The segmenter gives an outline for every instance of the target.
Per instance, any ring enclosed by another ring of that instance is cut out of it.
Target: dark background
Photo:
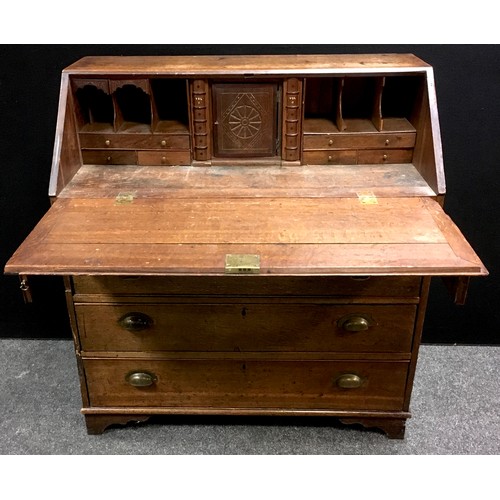
[[[446,211],[457,224],[490,271],[490,277],[472,279],[466,306],[455,306],[440,279],[433,280],[423,339],[425,343],[470,344],[500,344],[500,284],[497,276],[500,226],[500,45],[269,45],[0,45],[0,233],[2,237],[0,248],[1,268],[49,207],[47,194],[56,122],[61,70],[79,58],[88,55],[232,54],[345,53],[412,52],[434,67],[447,183]],[[17,277],[1,275],[0,280],[0,337],[51,338],[70,338],[62,281],[55,277],[31,277],[34,304],[24,305]]]

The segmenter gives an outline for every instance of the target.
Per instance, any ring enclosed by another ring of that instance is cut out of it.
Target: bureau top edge
[[[355,55],[343,54],[325,55],[247,55],[165,56],[86,56],[64,69],[62,73],[83,75],[114,74],[150,74],[180,76],[206,76],[229,75],[253,77],[254,76],[309,75],[357,73],[361,74],[410,72],[415,73],[427,71],[431,66],[412,54],[373,54]]]

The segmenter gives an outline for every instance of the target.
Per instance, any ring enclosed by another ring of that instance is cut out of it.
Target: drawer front
[[[152,151],[138,151],[138,165],[190,165],[191,159],[190,151],[164,151],[160,152]]]
[[[402,410],[406,380],[407,362],[319,361],[278,361],[243,359],[239,360],[188,360],[107,360],[85,359],[84,366],[89,393],[90,405],[94,407],[208,407],[231,408],[292,408],[354,410]],[[130,384],[151,384],[139,386]]]
[[[415,144],[416,133],[383,134],[385,133],[375,134],[324,134],[304,135],[304,150],[310,150],[333,149],[380,149],[378,148],[390,149],[413,148]]]
[[[328,164],[335,165],[366,164],[401,163],[411,163],[413,156],[413,149],[381,149],[379,150],[333,150],[311,151],[305,151],[303,154],[304,163],[312,165],[324,165]]]
[[[84,164],[97,164],[101,165],[108,164],[113,165],[118,165],[122,164],[127,165],[133,165],[137,164],[137,155],[135,151],[104,150],[82,150],[82,158]]]
[[[231,303],[227,304],[132,304],[108,305],[76,304],[76,310],[81,346],[84,351],[144,351],[259,352],[410,352],[416,307],[412,305],[347,305]]]
[[[336,165],[348,165],[357,164],[357,150],[333,150],[329,151],[325,150],[319,151],[303,151],[303,162],[312,165],[323,165],[327,164]]]
[[[189,149],[189,135],[149,134],[103,134],[81,133],[79,135],[81,149],[101,149],[105,148],[116,149]]]
[[[267,296],[316,296],[403,297],[420,297],[420,278],[412,276],[392,277],[340,277],[328,277],[320,276],[314,277],[254,276],[192,277],[194,276],[171,277],[130,276],[73,276],[75,294],[132,295],[202,295]]]
[[[364,150],[358,151],[358,164],[372,164],[395,163],[411,163],[413,156],[413,149],[394,149],[392,150]]]

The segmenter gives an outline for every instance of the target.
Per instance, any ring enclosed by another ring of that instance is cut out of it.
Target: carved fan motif
[[[230,130],[235,136],[241,139],[246,139],[254,137],[260,130],[262,122],[260,114],[254,107],[247,105],[243,105],[235,108],[233,112],[230,114],[229,121]]]

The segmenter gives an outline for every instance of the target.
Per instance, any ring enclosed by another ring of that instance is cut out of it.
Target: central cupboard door
[[[215,157],[274,157],[279,150],[278,125],[278,85],[266,83],[219,83],[213,85],[214,113],[214,149]]]

